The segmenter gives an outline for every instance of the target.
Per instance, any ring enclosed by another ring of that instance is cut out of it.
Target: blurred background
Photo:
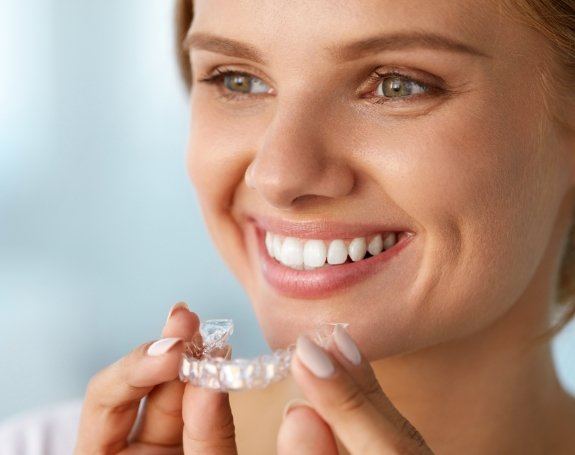
[[[217,255],[204,227],[194,193],[185,170],[185,150],[189,118],[186,94],[178,76],[173,41],[173,2],[165,0],[0,0],[0,391],[0,419],[23,410],[82,395],[89,376],[143,342],[158,337],[171,305],[183,299],[204,318],[231,317],[237,327],[233,337],[235,355],[256,355],[268,350],[245,294]]]
[[[0,391],[0,418],[61,401],[82,397],[87,382],[94,373],[146,340],[158,338],[170,306],[183,299],[203,318],[232,317],[237,327],[233,337],[235,355],[253,356],[268,350],[245,294],[217,255],[204,227],[194,193],[185,171],[185,147],[189,117],[185,90],[178,77],[173,44],[173,1],[159,0],[0,0]],[[555,339],[553,347],[562,382],[575,394],[575,324],[571,324]]]

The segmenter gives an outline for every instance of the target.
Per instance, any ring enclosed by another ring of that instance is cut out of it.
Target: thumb
[[[329,426],[315,411],[308,402],[297,398],[288,402],[284,410],[284,417],[277,436],[277,455],[289,455],[293,454],[304,455],[314,455],[318,454],[327,455],[338,455],[338,450],[334,435]]]
[[[195,386],[188,383],[185,388],[183,400],[183,417],[184,423],[183,444],[185,455],[198,454],[237,455],[235,439],[235,428],[228,393]]]
[[[237,448],[235,438],[235,427],[229,397],[229,393],[197,386],[187,383],[184,391],[182,405],[182,415],[184,423],[183,441],[184,453],[188,455],[194,454],[237,455]],[[231,346],[226,344],[226,348],[216,350],[213,354],[229,359],[231,355]]]

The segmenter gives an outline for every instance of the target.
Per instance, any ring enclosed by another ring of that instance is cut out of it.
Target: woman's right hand
[[[156,343],[148,342],[140,345],[126,356],[97,373],[89,382],[82,410],[76,444],[75,455],[94,454],[132,454],[145,455],[198,454],[237,455],[234,425],[228,394],[192,386],[179,380],[178,372],[184,341],[190,341],[199,330],[199,317],[180,302],[173,307],[162,332],[163,338]],[[128,441],[129,436],[136,419],[140,400],[147,395],[146,405],[140,422]]]

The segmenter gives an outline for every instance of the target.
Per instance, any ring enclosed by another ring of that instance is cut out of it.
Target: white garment
[[[72,455],[75,447],[83,399],[78,399],[23,413],[14,416],[0,423],[0,455]],[[145,406],[146,401],[145,397],[140,403],[139,410],[134,424],[133,431],[139,426]]]
[[[76,440],[76,436],[82,404],[82,400],[74,400],[16,415],[0,423],[0,455],[64,455],[73,453]]]

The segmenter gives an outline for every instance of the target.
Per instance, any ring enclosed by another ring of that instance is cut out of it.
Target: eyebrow
[[[370,54],[390,50],[395,50],[419,48],[424,48],[447,51],[483,57],[491,56],[472,46],[437,33],[418,31],[409,31],[383,34],[369,37],[341,45],[335,45],[324,48],[336,61],[343,62],[362,58]],[[187,35],[183,43],[184,49],[202,49],[226,55],[248,59],[266,66],[267,62],[261,51],[252,45],[233,39],[220,36],[205,32],[194,32]]]
[[[440,34],[431,32],[417,31],[411,31],[407,32],[397,32],[373,36],[346,44],[343,46],[331,46],[326,49],[333,57],[337,61],[349,61],[361,58],[369,54],[389,50],[397,50],[419,48],[424,48],[447,51],[484,57],[490,57],[480,50],[472,46]]]

